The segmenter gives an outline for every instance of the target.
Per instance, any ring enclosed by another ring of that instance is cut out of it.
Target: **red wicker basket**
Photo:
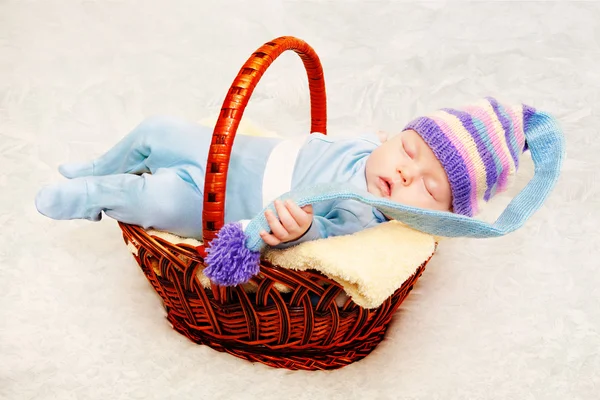
[[[205,246],[175,245],[158,237],[149,235],[142,227],[120,223],[125,242],[136,247],[135,259],[154,288],[163,300],[168,319],[175,329],[193,341],[253,362],[259,362],[274,367],[311,370],[340,368],[367,356],[383,338],[392,316],[422,273],[427,261],[417,268],[415,274],[377,309],[363,309],[348,299],[342,307],[337,306],[335,299],[343,290],[340,285],[315,271],[298,272],[273,265],[263,260],[260,267],[260,273],[250,282],[257,287],[256,293],[249,293],[242,287],[225,287],[213,285],[208,290],[200,284],[196,274],[204,268]],[[215,127],[207,164],[203,214],[203,244],[209,244],[224,223],[225,188],[231,148],[244,110],[254,89],[265,71],[278,56],[287,50],[293,50],[300,56],[308,73],[311,108],[311,132],[326,132],[326,98],[322,66],[314,50],[303,41],[292,37],[282,37],[262,45],[244,64],[228,92]],[[277,290],[276,284],[285,285],[291,292],[284,294]],[[320,299],[315,306],[311,301],[311,297]]]

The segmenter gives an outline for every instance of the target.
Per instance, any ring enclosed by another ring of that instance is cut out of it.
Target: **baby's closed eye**
[[[405,139],[401,140],[401,144],[403,152],[408,155],[408,157],[412,159],[415,157],[416,153],[414,146],[413,146],[409,143],[405,143]]]

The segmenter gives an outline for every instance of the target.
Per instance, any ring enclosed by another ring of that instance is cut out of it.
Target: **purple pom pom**
[[[248,282],[250,278],[259,272],[259,268],[260,252],[250,250],[246,248],[246,237],[240,223],[230,223],[223,226],[220,230],[216,238],[212,241],[207,249],[207,256],[204,261],[208,266],[204,271],[205,275],[212,281],[223,286],[233,286]]]

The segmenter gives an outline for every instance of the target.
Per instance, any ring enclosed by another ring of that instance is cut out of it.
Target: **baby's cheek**
[[[366,176],[367,191],[372,194],[377,195],[379,195],[379,192],[377,188],[376,180],[373,176],[369,175]]]
[[[393,200],[397,202],[405,205],[419,208],[430,209],[435,209],[435,202],[430,196],[426,196],[419,187],[413,186],[408,186],[410,187],[405,187],[400,190],[393,196]]]

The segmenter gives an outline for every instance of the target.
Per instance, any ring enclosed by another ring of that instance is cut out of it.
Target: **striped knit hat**
[[[500,104],[496,99],[488,97],[472,105],[456,109],[442,109],[430,115],[417,118],[408,124],[405,128],[414,130],[424,139],[441,163],[448,177],[453,197],[453,212],[471,217],[479,212],[483,201],[488,201],[491,197],[507,189],[508,177],[516,171],[519,165],[519,157],[527,148],[525,137],[528,119],[535,113],[535,109],[525,105]]]

